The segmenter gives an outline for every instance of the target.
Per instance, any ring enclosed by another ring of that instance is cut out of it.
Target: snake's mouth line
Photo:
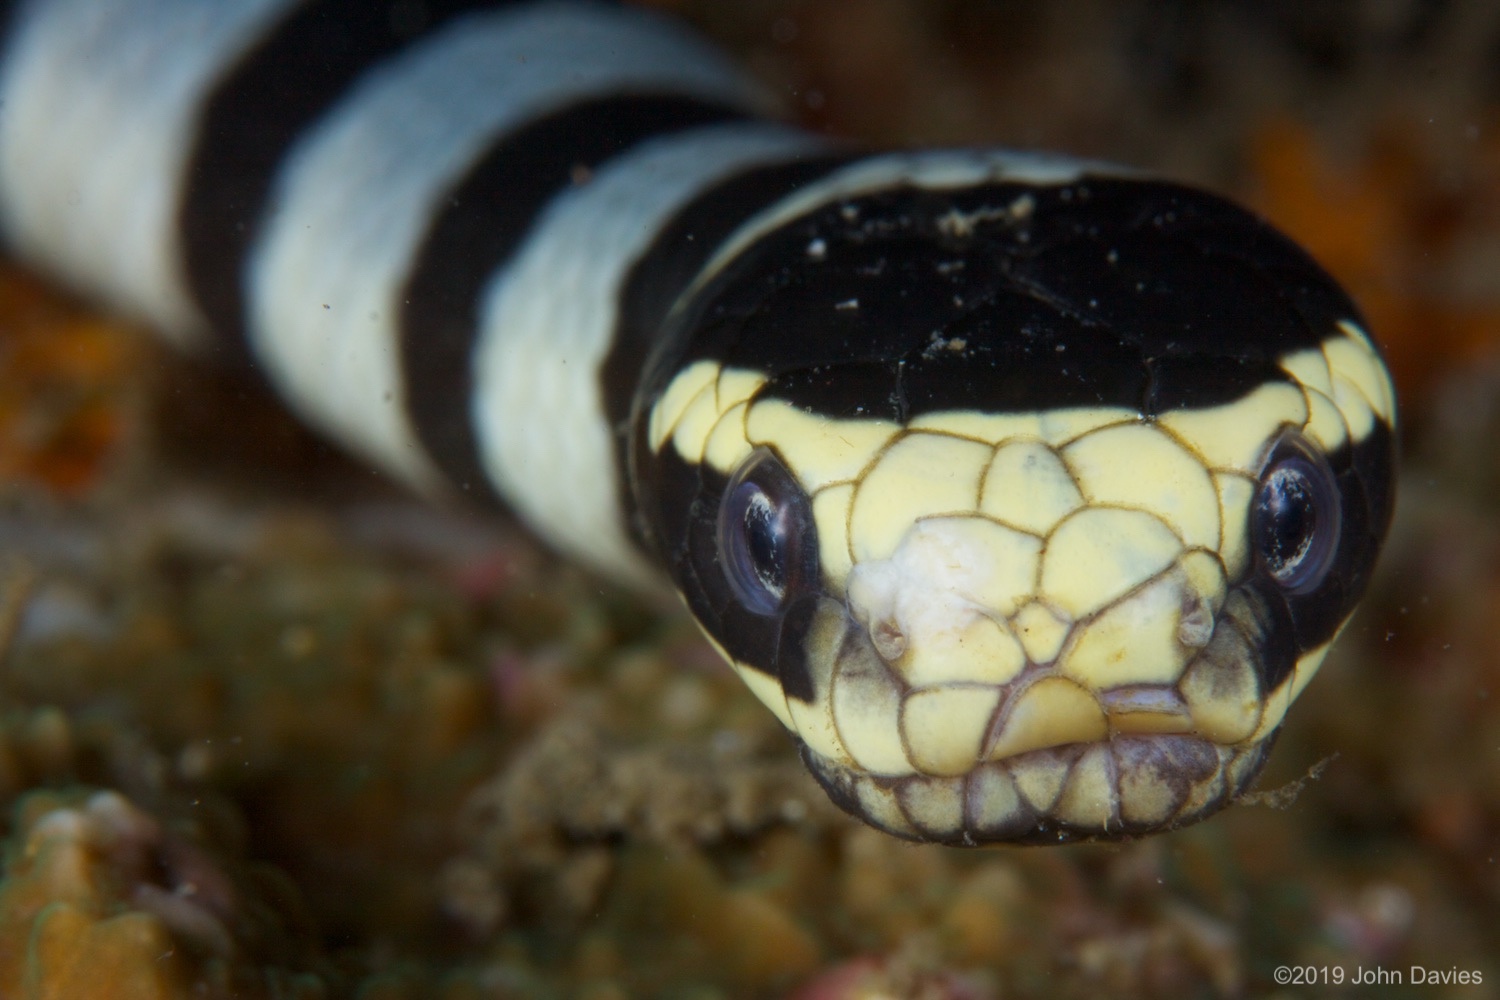
[[[1227,806],[1244,792],[1260,771],[1274,741],[1275,734],[1239,747],[1226,747],[1192,735],[1115,736],[1099,742],[1038,749],[1005,760],[983,763],[964,775],[952,777],[917,775],[895,778],[863,774],[801,745],[802,759],[834,803],[864,821],[900,838],[962,846],[977,846],[994,843],[1041,844],[1127,839],[1188,825]]]

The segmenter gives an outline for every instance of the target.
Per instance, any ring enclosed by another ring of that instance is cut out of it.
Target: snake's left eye
[[[769,450],[759,449],[746,459],[729,482],[718,512],[717,539],[719,562],[737,599],[747,610],[760,615],[773,615],[785,605],[789,596],[816,577],[816,533],[809,499],[798,483]]]
[[[1289,431],[1276,443],[1262,472],[1251,512],[1251,538],[1261,566],[1283,589],[1295,594],[1309,593],[1323,583],[1338,550],[1342,519],[1340,491],[1325,457],[1299,435]]]

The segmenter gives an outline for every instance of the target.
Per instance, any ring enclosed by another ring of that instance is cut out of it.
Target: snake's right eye
[[[816,578],[816,533],[810,502],[805,492],[777,458],[768,449],[760,449],[750,455],[732,477],[721,502],[718,516],[717,542],[720,565],[735,596],[746,609],[758,615],[773,615],[786,605],[789,596]]]
[[[1251,537],[1260,565],[1282,588],[1296,595],[1311,592],[1323,583],[1338,550],[1342,518],[1340,493],[1331,469],[1320,451],[1305,441],[1299,434],[1288,432],[1276,443],[1262,472],[1251,512]]]

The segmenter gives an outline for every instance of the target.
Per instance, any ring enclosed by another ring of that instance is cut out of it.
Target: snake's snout
[[[793,709],[809,764],[836,801],[875,824],[902,835],[960,843],[1112,837],[1189,820],[1224,805],[1254,777],[1268,741],[1257,639],[1265,624],[1252,599],[1227,588],[1217,560],[1200,550],[1157,551],[1111,532],[1113,518],[1084,517],[1041,538],[977,515],[941,516],[915,522],[888,559],[857,563],[849,577],[845,602],[820,598],[821,642],[808,650],[813,705]],[[1090,568],[1089,595],[1070,584]],[[1102,572],[1115,586],[1107,593],[1094,584]]]
[[[1225,581],[1217,560],[1200,550],[1164,553],[1128,549],[1106,535],[1113,518],[1075,518],[1072,535],[1093,535],[1085,546],[1076,539],[1049,547],[1048,538],[1021,532],[977,515],[930,518],[914,524],[890,558],[856,565],[848,578],[848,614],[902,689],[950,704],[945,722],[925,738],[909,732],[905,743],[919,755],[948,761],[936,774],[1047,747],[1098,740],[1112,734],[1194,732],[1202,715],[1208,729],[1225,730],[1195,663],[1216,635],[1217,614],[1225,600]],[[1070,585],[1073,564],[1096,570],[1111,560],[1115,587],[1085,597]],[[1226,657],[1222,643],[1217,661],[1235,660],[1254,672],[1243,648]],[[1212,687],[1215,698],[1225,690],[1225,669],[1215,667]],[[922,750],[929,741],[947,746]]]

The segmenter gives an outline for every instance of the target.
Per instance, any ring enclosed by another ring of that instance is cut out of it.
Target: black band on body
[[[0,0],[0,57],[7,54],[12,35],[18,23],[17,14],[18,0]],[[0,59],[0,67],[3,67],[3,58]]]
[[[486,483],[472,418],[473,350],[479,327],[479,300],[487,285],[517,252],[545,207],[569,186],[585,182],[592,171],[629,148],[652,137],[743,118],[745,112],[677,94],[626,94],[582,101],[505,134],[479,159],[451,192],[420,245],[402,299],[400,334],[409,416],[425,449],[456,485],[467,491]]]
[[[294,8],[221,79],[201,108],[196,143],[188,162],[178,219],[188,286],[203,314],[220,337],[218,349],[248,360],[243,279],[246,257],[262,223],[269,191],[282,161],[297,139],[366,71],[465,12],[499,7],[517,0],[311,0]]]

